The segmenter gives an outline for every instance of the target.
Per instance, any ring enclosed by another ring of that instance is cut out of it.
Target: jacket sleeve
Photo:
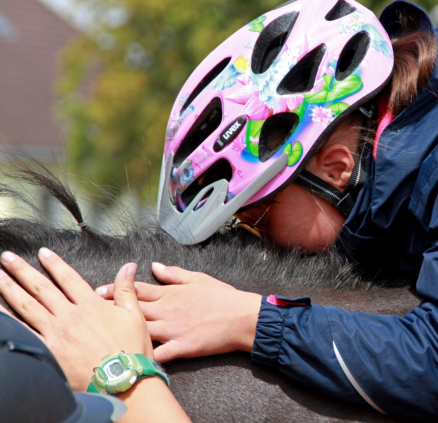
[[[313,305],[308,301],[303,305],[303,299],[293,300],[273,296],[263,298],[252,355],[254,361],[273,366],[294,380],[337,398],[358,405],[368,404],[381,412],[401,417],[424,420],[435,420],[438,413],[438,308],[431,302],[424,302],[403,317],[377,315],[359,312],[352,312],[337,308]]]

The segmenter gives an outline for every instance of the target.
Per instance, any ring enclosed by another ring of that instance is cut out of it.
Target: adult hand
[[[42,248],[39,253],[41,263],[59,285],[60,290],[48,279],[15,254],[8,252],[2,253],[1,262],[5,269],[19,281],[21,286],[12,280],[4,271],[0,270],[0,292],[11,306],[49,347],[61,365],[73,390],[85,390],[92,378],[93,371],[104,355],[117,353],[121,350],[131,353],[141,353],[153,358],[153,350],[146,322],[139,307],[134,287],[134,278],[137,266],[132,263],[123,266],[116,277],[114,285],[114,303],[105,301],[70,267],[55,254],[46,248]]]
[[[202,273],[190,272],[177,267],[168,267],[155,262],[151,267],[157,279],[169,285],[161,286],[137,282],[135,285],[141,310],[147,321],[152,340],[163,343],[153,351],[155,360],[163,362],[182,357],[186,358],[223,353],[238,350],[251,351],[255,336],[258,314],[261,304],[261,295],[240,291],[231,286]],[[112,299],[115,287],[109,285],[95,290],[106,299]]]

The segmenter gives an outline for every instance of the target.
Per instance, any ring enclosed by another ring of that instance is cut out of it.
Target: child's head
[[[277,198],[269,212],[258,225],[268,238],[281,245],[302,245],[308,250],[320,250],[333,243],[348,213],[341,209],[341,215],[327,202],[291,182],[304,168],[340,191],[347,185],[354,168],[361,137],[370,135],[370,125],[364,123],[363,113],[358,111],[361,106],[367,106],[385,89],[392,72],[394,57],[388,35],[372,12],[355,2],[344,3],[333,0],[302,1],[289,2],[257,19],[231,37],[214,51],[189,78],[173,108],[167,133],[165,152],[167,163],[163,168],[158,212],[160,225],[180,242],[191,244],[207,238],[240,209],[257,208],[245,214],[253,217],[266,208],[265,203]],[[403,93],[405,78],[399,79],[403,65],[396,68],[389,103],[397,112],[407,104],[394,92]],[[432,55],[426,66],[420,53],[418,68],[431,69]],[[414,86],[417,91],[424,83],[425,78]],[[429,76],[430,70],[422,71],[417,74]],[[412,43],[422,50],[424,44]],[[360,130],[362,126],[367,127],[367,134]],[[412,22],[407,31],[412,34]]]
[[[332,245],[346,219],[331,204],[310,191],[292,183],[276,199],[249,210],[240,215],[243,221],[253,224],[257,221],[257,229],[263,234],[264,238],[278,245],[289,247],[301,246],[307,252],[321,251]],[[393,45],[395,60],[392,78],[383,92],[373,100],[374,105],[392,110],[393,117],[401,113],[416,97],[418,93],[427,84],[436,59],[436,42],[434,37],[430,34],[419,31],[416,27],[409,26],[407,19],[400,19],[403,30],[398,36],[391,40]],[[349,179],[360,143],[373,143],[378,121],[369,122],[360,112],[354,112],[343,122],[338,127],[308,161],[306,169],[338,189],[342,191]],[[268,206],[270,211],[259,220]],[[384,115],[384,110],[380,110],[380,115]],[[377,112],[373,119],[377,119]]]
[[[276,198],[244,212],[238,215],[239,219],[251,225],[255,225],[265,239],[283,247],[294,247],[299,246],[306,252],[322,251],[333,244],[345,220],[344,216],[332,206],[333,205],[311,191],[293,183],[287,186]],[[307,163],[305,168],[313,174],[327,182],[340,191],[344,190],[353,172],[361,134],[362,115],[354,113],[347,117],[328,138],[321,148],[314,153]],[[260,218],[269,206],[269,210],[260,220]]]

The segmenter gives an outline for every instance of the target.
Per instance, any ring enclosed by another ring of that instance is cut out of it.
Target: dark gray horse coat
[[[202,245],[182,247],[161,230],[155,222],[146,222],[140,225],[124,216],[125,235],[113,236],[96,232],[84,225],[80,209],[69,189],[42,167],[35,171],[20,163],[16,178],[25,180],[45,189],[67,208],[81,226],[79,230],[55,229],[52,224],[42,220],[0,219],[0,250],[12,250],[41,270],[37,257],[37,250],[43,246],[52,249],[70,264],[94,287],[113,281],[118,270],[126,262],[138,262],[137,280],[156,283],[150,270],[153,261],[206,273],[238,288],[266,295],[273,293],[293,298],[309,294],[315,303],[342,307],[346,309],[385,314],[404,314],[419,302],[411,293],[407,283],[382,276],[377,278],[364,277],[363,271],[332,252],[306,257],[295,251],[281,250],[268,246],[251,235],[243,232],[217,234]],[[193,421],[202,423],[233,422],[391,422],[396,421],[372,410],[357,409],[328,398],[322,393],[311,391],[294,384],[274,369],[251,363],[249,354],[237,352],[224,355],[174,361],[166,364],[173,392]],[[3,195],[21,195],[4,186]]]

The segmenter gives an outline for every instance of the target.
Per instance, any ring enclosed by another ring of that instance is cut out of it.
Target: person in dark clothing
[[[279,369],[295,381],[348,402],[371,407],[385,414],[432,421],[438,413],[438,211],[436,205],[438,190],[438,125],[438,69],[436,65],[437,36],[425,11],[410,3],[400,0],[389,5],[378,20],[370,11],[352,0],[292,0],[252,22],[215,50],[189,79],[176,102],[169,121],[158,204],[158,219],[163,228],[182,244],[193,244],[206,239],[236,213],[241,223],[268,241],[286,248],[298,247],[309,253],[335,247],[352,259],[417,277],[416,289],[423,302],[404,317],[349,312],[336,308],[313,305],[309,298],[289,299],[273,295],[266,297],[238,290],[208,276],[154,263],[153,274],[168,287],[136,283],[140,308],[148,323],[151,339],[162,343],[154,351],[154,360],[165,362],[178,357],[193,357],[239,350],[251,352],[253,360]],[[116,292],[111,284],[95,291],[110,301]],[[0,290],[6,296],[8,287]]]

